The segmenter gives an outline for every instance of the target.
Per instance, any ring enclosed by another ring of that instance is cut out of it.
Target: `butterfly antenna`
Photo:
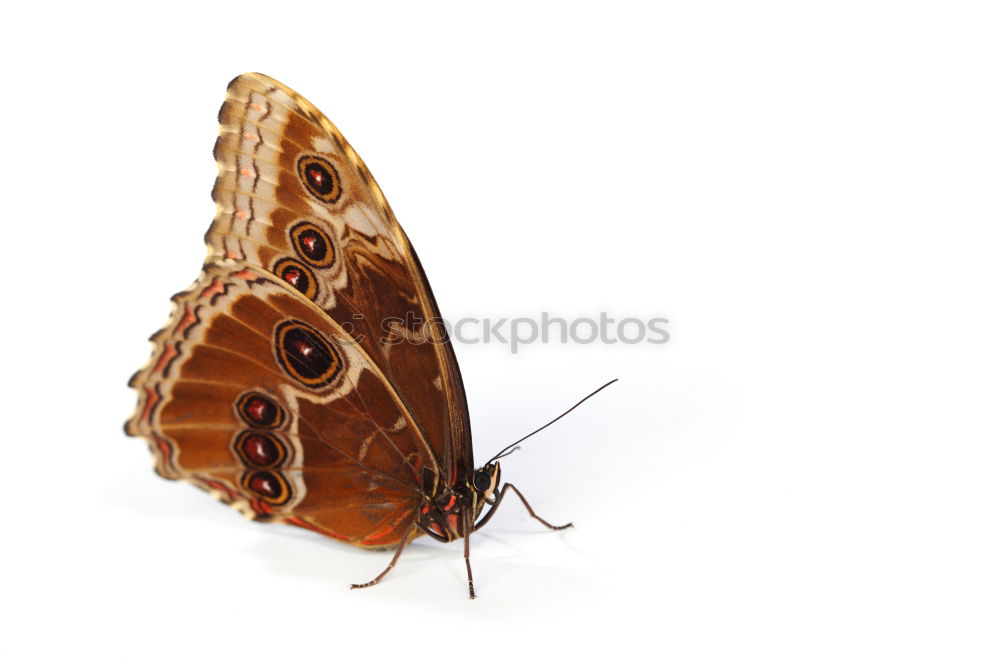
[[[563,418],[586,401],[598,393],[619,380],[616,378],[606,383],[583,398],[567,410],[552,420],[511,444],[505,447],[488,461],[486,465],[493,463],[501,458],[511,454],[520,448],[518,444],[548,427]]]

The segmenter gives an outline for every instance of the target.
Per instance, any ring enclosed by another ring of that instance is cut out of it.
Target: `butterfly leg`
[[[377,576],[372,580],[362,584],[351,584],[350,589],[357,589],[370,587],[379,583],[394,567],[404,549],[410,540],[409,534],[401,540],[401,541],[387,567]]]
[[[474,588],[473,578],[470,560],[470,535],[473,530],[471,529],[471,522],[467,514],[463,514],[464,528],[464,557],[467,570],[469,595],[470,600],[476,598]]]
[[[512,490],[519,498],[527,510],[530,516],[552,530],[562,530],[573,526],[572,522],[559,526],[553,525],[536,514],[524,496],[516,487],[509,483],[505,483],[501,491],[488,512],[476,525],[473,531],[478,530],[490,519],[501,503],[508,489]]]

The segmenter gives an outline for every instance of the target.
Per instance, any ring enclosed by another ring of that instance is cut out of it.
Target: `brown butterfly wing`
[[[282,84],[261,74],[245,74],[231,81],[220,115],[221,132],[215,151],[220,173],[213,192],[219,211],[206,237],[210,261],[231,258],[271,271],[312,302],[355,338],[394,390],[435,454],[438,466],[428,466],[447,484],[472,473],[473,465],[466,397],[454,353],[441,327],[439,312],[417,257],[370,172],[338,130],[315,106]]]
[[[208,267],[192,288],[174,297],[175,309],[169,324],[152,338],[156,348],[150,362],[130,383],[140,391],[139,406],[125,429],[150,441],[159,474],[169,478],[189,481],[258,520],[278,520],[309,528],[362,547],[385,547],[396,543],[413,529],[422,493],[419,472],[434,456],[397,394],[361,346],[328,319],[326,314],[267,272],[230,260]]]
[[[141,399],[126,431],[148,438],[161,475],[192,482],[257,519],[285,521],[364,547],[386,547],[412,531],[420,501],[431,487],[472,473],[467,406],[453,349],[436,326],[439,312],[416,256],[366,167],[331,123],[308,102],[278,82],[251,73],[233,80],[220,114],[221,132],[216,148],[220,174],[213,192],[219,211],[206,237],[210,255],[203,275],[191,289],[175,297],[175,311],[168,326],[153,337],[156,348],[149,364],[132,379]]]

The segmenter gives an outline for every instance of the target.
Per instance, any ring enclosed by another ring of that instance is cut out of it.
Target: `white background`
[[[997,664],[1000,591],[998,225],[1000,154],[997,17],[990,2],[505,3],[203,3],[193,11],[176,4],[22,3],[6,10],[0,41],[3,69],[4,376],[0,655],[5,664],[423,663],[914,664]],[[542,515],[578,527],[548,534],[512,501],[472,543],[479,600],[466,600],[460,544],[415,543],[382,586],[349,592],[384,566],[387,554],[362,552],[297,529],[254,524],[193,488],[154,477],[145,445],[120,431],[135,401],[124,382],[148,357],[146,337],[167,319],[169,297],[197,276],[213,207],[215,115],[229,80],[243,71],[262,71],[299,90],[335,121],[373,170],[418,251],[446,316],[668,316],[671,341],[665,345],[534,345],[513,356],[501,345],[459,346],[479,460],[548,419],[610,377],[622,381],[505,460],[504,478],[520,485]]]

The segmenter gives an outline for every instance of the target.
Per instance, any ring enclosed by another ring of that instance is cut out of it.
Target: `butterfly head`
[[[481,468],[475,471],[472,481],[472,488],[477,498],[482,502],[489,504],[493,503],[493,496],[499,485],[500,477],[500,465],[498,461],[494,461],[486,464]],[[480,504],[478,513],[482,508]]]
[[[474,472],[470,480],[462,486],[450,487],[438,491],[435,497],[426,496],[422,504],[417,522],[419,527],[427,534],[440,541],[450,541],[463,538],[466,531],[471,531],[476,520],[487,505],[493,505],[496,501],[495,493],[500,480],[500,466],[498,462],[491,461]]]

